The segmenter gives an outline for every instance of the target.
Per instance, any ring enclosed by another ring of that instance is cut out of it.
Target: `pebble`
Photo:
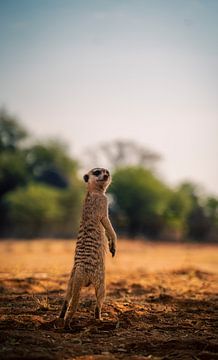
[[[123,348],[118,348],[117,351],[120,352],[127,352],[127,350]]]
[[[82,344],[82,342],[80,338],[72,338],[71,341],[73,344]]]

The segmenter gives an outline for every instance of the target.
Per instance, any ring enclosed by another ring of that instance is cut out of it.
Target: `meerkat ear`
[[[86,174],[83,176],[84,181],[87,182],[88,182],[89,176],[90,175]]]

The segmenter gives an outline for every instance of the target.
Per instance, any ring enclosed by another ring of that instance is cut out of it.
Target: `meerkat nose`
[[[106,180],[108,179],[108,175],[104,175],[103,179]]]

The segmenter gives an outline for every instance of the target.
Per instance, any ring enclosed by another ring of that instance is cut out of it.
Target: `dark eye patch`
[[[110,175],[109,171],[107,171],[106,169],[106,173],[109,177]]]
[[[100,170],[97,170],[93,171],[93,173],[94,176],[98,176],[102,173],[101,172]]]

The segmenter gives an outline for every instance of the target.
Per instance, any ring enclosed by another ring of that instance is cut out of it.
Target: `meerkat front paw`
[[[111,244],[109,248],[112,255],[112,257],[114,257],[116,253],[116,249],[114,245],[112,243],[112,246]]]
[[[116,252],[116,237],[112,238],[110,238],[109,241],[109,249],[112,255],[112,257],[114,257]]]

